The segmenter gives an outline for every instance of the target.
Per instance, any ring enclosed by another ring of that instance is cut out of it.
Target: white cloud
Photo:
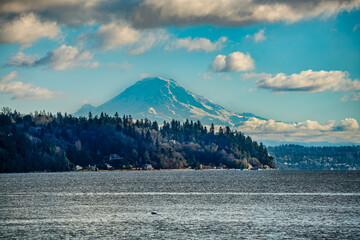
[[[294,22],[319,16],[328,17],[343,11],[350,11],[359,7],[360,3],[358,0],[348,1],[335,0],[325,1],[318,0],[310,1],[249,1],[227,0],[222,1],[214,0],[175,0],[171,1],[165,0],[146,0],[136,8],[135,6],[133,20],[137,25],[146,26],[173,25],[215,24],[232,25],[240,26],[258,22],[277,22],[281,21],[290,22]]]
[[[360,92],[357,93],[349,95],[344,95],[341,99],[341,101],[360,101]]]
[[[72,46],[63,45],[58,48],[50,51],[49,51],[45,57],[39,58],[38,56],[26,55],[24,53],[20,52],[15,55],[11,56],[7,62],[7,65],[20,66],[34,66],[45,65],[49,66],[52,70],[65,70],[80,66],[87,68],[94,68],[98,67],[99,63],[95,61],[90,61],[94,56],[88,51],[81,51],[77,48]]]
[[[34,55],[27,55],[22,52],[19,52],[15,55],[10,56],[6,64],[8,65],[19,66],[31,66],[35,65],[36,61],[40,58],[38,56]]]
[[[22,47],[26,47],[31,46],[32,43],[41,38],[45,37],[53,39],[61,32],[56,22],[50,21],[41,21],[36,15],[32,13],[22,14],[17,18],[9,22],[5,22],[0,25],[0,43],[21,43]]]
[[[96,36],[98,39],[100,43],[100,48],[104,49],[105,50],[109,50],[114,49],[118,47],[127,45],[132,44],[136,42],[140,39],[141,35],[141,33],[137,30],[133,28],[129,25],[125,23],[120,23],[112,22],[112,23],[100,26],[97,32]]]
[[[46,0],[29,0],[25,1],[19,0],[3,0],[1,5],[0,8],[0,12],[7,13],[18,13],[38,10],[39,11],[43,11],[49,9],[60,7],[72,6],[76,4],[75,3],[79,2],[83,2],[85,1],[77,0],[54,0],[50,1]]]
[[[18,75],[16,71],[14,71],[10,73],[1,78],[0,83],[1,84],[7,83],[8,82],[17,77]]]
[[[337,124],[335,126],[338,131],[350,131],[357,130],[359,129],[359,125],[358,123],[355,119],[351,118],[345,118],[345,120],[342,120]]]
[[[141,32],[141,36],[139,40],[131,46],[127,53],[129,55],[139,55],[144,53],[149,50],[156,45],[158,45],[164,43],[169,39],[170,35],[168,32],[162,29],[159,29],[155,30],[149,30]]]
[[[97,68],[99,65],[99,63],[95,61],[96,62],[88,62],[78,65],[83,67],[86,68],[90,68],[88,69]]]
[[[133,66],[134,65],[127,62],[120,63],[110,62],[112,63],[108,63],[107,66],[115,68],[124,69],[131,69]]]
[[[90,104],[89,100],[87,99],[86,99],[82,101],[81,102],[82,105],[89,104]]]
[[[264,73],[258,74],[254,73],[248,74],[243,74],[240,78],[247,79],[252,79],[256,80],[257,87],[260,88],[268,89],[274,92],[295,92],[320,92],[328,90],[335,92],[360,91],[360,81],[356,80],[350,80],[348,72],[338,71],[326,71],[322,70],[320,71],[306,70],[308,71],[303,71],[298,74],[287,75],[283,73],[279,73],[273,76],[273,75]]]
[[[17,78],[17,72],[11,72],[11,73],[1,78],[0,83],[0,92],[5,93],[11,94],[13,95],[12,99],[17,100],[43,100],[55,98],[59,97],[63,95],[61,92],[53,92],[46,88],[43,88],[37,87],[30,83],[26,84],[22,82],[18,81],[12,81],[16,76]]]
[[[254,61],[251,57],[249,53],[243,54],[245,53],[239,52],[233,52],[227,56],[223,55],[219,55],[214,58],[212,63],[211,68],[213,72],[237,72],[253,70],[255,67]]]
[[[249,0],[245,1],[235,0],[170,0],[140,0],[136,1],[70,0],[2,0],[0,3],[0,14],[5,19],[11,19],[18,14],[26,12],[33,12],[48,21],[52,21],[56,20],[59,24],[63,24],[71,27],[92,24],[108,24],[112,21],[126,21],[135,27],[146,28],[174,25],[201,25],[208,24],[235,26],[240,26],[263,22],[270,22],[270,23],[282,21],[290,23],[320,16],[320,17],[325,18],[335,15],[341,12],[358,9],[360,4],[359,0],[333,0],[291,1],[275,0],[271,1],[259,0]]]
[[[356,31],[360,26],[360,24],[356,24],[353,28],[353,31]]]
[[[168,39],[170,35],[167,31],[162,29],[150,30],[138,30],[132,27],[128,23],[120,22],[112,22],[112,23],[100,26],[95,36],[98,42],[98,46],[105,51],[114,49],[119,48],[128,48],[127,53],[129,55],[139,55],[144,53],[149,50],[153,47],[160,44],[164,43]]]
[[[260,80],[268,78],[271,78],[272,76],[271,74],[265,73],[257,73],[252,72],[248,73],[244,73],[240,75],[240,79],[245,80]]]
[[[24,53],[20,52],[10,57],[7,62],[7,65],[20,66],[31,66],[48,65],[51,69],[56,70],[65,70],[80,66],[87,68],[94,68],[98,67],[99,63],[95,61],[90,61],[94,56],[88,51],[81,51],[77,48],[72,46],[63,45],[58,48],[50,51],[49,51],[45,57],[39,58],[39,56],[25,55]]]
[[[82,51],[80,52],[77,48],[72,46],[63,45],[58,48],[54,50],[48,52],[46,56],[38,61],[38,64],[44,64],[49,65],[51,69],[56,70],[65,70],[70,69],[74,67],[80,66],[90,68],[96,67],[98,64],[95,62],[85,62],[93,58],[92,54],[88,51]]]
[[[227,81],[232,80],[231,76],[225,75],[222,77],[222,80],[226,80]]]
[[[200,73],[199,72],[198,77],[200,77],[206,80],[211,80],[212,78],[212,76],[207,73]]]
[[[246,39],[252,39],[255,41],[253,42],[258,42],[265,41],[266,39],[265,33],[265,29],[263,29],[259,30],[257,33],[256,32],[253,36],[248,34],[247,36],[246,34]]]
[[[262,30],[258,30],[260,31],[254,34],[254,41],[257,42],[263,41],[266,40],[265,33],[264,34],[265,30],[266,29],[260,29]]]
[[[212,42],[206,38],[196,38],[188,37],[186,38],[176,39],[173,43],[172,45],[176,48],[185,48],[188,52],[197,51],[201,51],[210,52],[222,49],[227,41],[227,37],[222,37],[217,40],[218,41]]]
[[[219,72],[226,71],[226,56],[224,55],[217,55],[213,60],[211,67],[211,68],[213,72]]]
[[[139,75],[139,79],[142,79],[150,77],[152,75],[145,73],[143,73]]]
[[[355,142],[360,143],[360,131],[358,122],[352,118],[346,118],[339,122],[331,121],[321,124],[316,121],[309,120],[298,123],[291,123],[277,122],[273,120],[262,120],[255,118],[250,118],[242,124],[236,129],[250,135],[256,139],[263,140],[270,140],[294,142],[307,142],[311,141],[316,142]]]
[[[109,21],[109,19],[115,19],[124,18],[124,15],[129,8],[127,9],[126,5],[132,5],[122,2],[124,1],[114,1],[92,0],[25,0],[1,0],[0,5],[0,15],[9,16],[25,12],[31,12],[35,13],[43,18],[46,18],[53,21],[57,21],[60,25],[64,24],[72,27],[76,27],[84,25],[100,23],[105,23]]]

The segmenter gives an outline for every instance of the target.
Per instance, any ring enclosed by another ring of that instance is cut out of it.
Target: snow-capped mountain
[[[232,112],[225,109],[221,106],[211,101],[206,98],[193,93],[183,87],[176,81],[172,79],[167,79],[156,77],[154,78],[146,78],[137,82],[112,99],[97,107],[87,104],[83,105],[74,115],[79,116],[79,115],[86,116],[91,111],[93,115],[98,115],[102,112],[113,115],[117,112],[121,115],[125,114],[130,115],[135,119],[142,119],[147,118],[153,121],[157,120],[160,124],[164,121],[170,121],[173,119],[184,121],[185,119],[194,120],[199,120],[204,124],[208,124],[236,126],[241,122],[245,121],[251,117],[255,117],[261,119],[265,119],[249,113],[243,113],[241,114]]]

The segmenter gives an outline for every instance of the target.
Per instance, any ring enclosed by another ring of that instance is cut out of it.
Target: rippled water
[[[6,174],[0,174],[0,238],[38,239],[77,238],[90,239],[94,238],[109,239],[239,239],[360,239],[360,172],[242,171],[153,171],[149,172],[93,172]],[[152,210],[156,210],[159,214],[151,215]]]

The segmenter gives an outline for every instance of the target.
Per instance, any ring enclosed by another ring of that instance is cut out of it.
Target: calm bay
[[[318,239],[360,239],[360,171],[253,171],[219,170],[217,171],[130,171],[96,172],[30,173],[22,174],[0,174],[0,237],[6,239],[56,239],[60,238],[107,239]],[[159,214],[150,214],[155,210]]]

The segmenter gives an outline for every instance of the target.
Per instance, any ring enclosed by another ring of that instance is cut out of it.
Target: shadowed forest
[[[78,167],[87,168],[96,165],[96,169],[140,169],[150,165],[155,169],[212,168],[254,169],[275,168],[273,160],[262,143],[257,143],[241,132],[233,131],[228,127],[220,128],[218,132],[214,132],[214,125],[206,127],[202,125],[200,121],[186,121],[182,123],[176,120],[161,123],[153,122],[147,119],[136,120],[129,116],[120,116],[117,112],[113,117],[103,113],[99,116],[93,116],[90,111],[88,117],[75,117],[71,115],[58,113],[54,114],[43,111],[25,115],[4,107],[0,116],[0,172],[63,171],[74,170]]]

